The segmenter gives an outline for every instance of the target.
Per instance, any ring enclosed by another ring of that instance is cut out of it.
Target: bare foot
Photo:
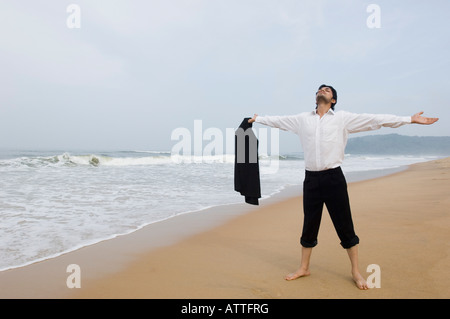
[[[291,281],[289,280],[294,280],[301,277],[308,276],[310,275],[310,273],[308,269],[299,268],[296,272],[292,273],[289,274],[285,276],[285,280]]]
[[[357,273],[353,273],[352,277],[357,287],[362,290],[366,290],[369,289],[368,285],[366,281],[359,272],[355,272]]]

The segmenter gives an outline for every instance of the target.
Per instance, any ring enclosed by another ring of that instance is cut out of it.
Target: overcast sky
[[[254,114],[267,115],[294,114],[315,109],[315,91],[323,83],[335,86],[339,95],[336,109],[356,112],[410,115],[423,110],[426,115],[441,118],[434,126],[409,125],[398,129],[381,129],[376,134],[397,133],[407,135],[450,136],[450,2],[446,0],[420,1],[403,0],[391,1],[371,1],[229,0],[134,0],[12,1],[2,0],[0,4],[0,148],[114,150],[170,150],[176,142],[171,140],[171,131],[184,126],[193,132],[194,120],[202,120],[203,128],[236,128],[244,118]],[[281,151],[296,151],[299,146],[298,138],[291,133],[280,132]],[[80,28],[69,28],[67,8],[72,2],[80,7]],[[366,10],[371,3],[377,4],[380,10],[380,28],[369,28],[366,20],[376,12]]]

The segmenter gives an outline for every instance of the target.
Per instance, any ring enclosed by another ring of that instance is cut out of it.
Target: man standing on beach
[[[337,91],[330,85],[321,85],[316,94],[316,108],[312,111],[289,116],[260,116],[256,114],[247,122],[251,123],[255,122],[295,133],[299,136],[303,147],[306,171],[303,186],[303,201],[304,217],[302,234],[300,240],[302,250],[301,265],[295,272],[287,275],[285,280],[291,280],[310,275],[309,266],[312,249],[317,245],[317,238],[321,220],[323,205],[325,204],[341,242],[342,247],[346,249],[351,262],[351,270],[353,279],[359,289],[368,289],[368,285],[360,273],[358,267],[358,249],[359,239],[354,230],[345,178],[340,167],[343,161],[348,134],[388,127],[394,128],[411,123],[428,125],[436,122],[438,118],[422,117],[423,112],[404,117],[384,114],[357,114],[344,111],[335,112],[334,108],[337,101]]]

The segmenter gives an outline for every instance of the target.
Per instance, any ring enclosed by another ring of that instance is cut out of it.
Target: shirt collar
[[[328,112],[326,112],[330,114],[333,115],[336,113],[330,108]],[[317,109],[318,108],[314,109],[312,113],[314,114],[312,115],[316,115],[317,113]]]

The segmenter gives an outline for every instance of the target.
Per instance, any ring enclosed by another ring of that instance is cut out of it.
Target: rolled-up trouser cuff
[[[348,249],[358,244],[359,244],[359,240],[358,236],[355,236],[352,240],[345,242],[341,242],[341,246],[345,249]]]
[[[312,248],[316,246],[318,242],[317,241],[316,239],[315,241],[311,243],[312,242],[307,242],[301,238],[300,240],[300,244],[304,247],[308,248]]]

